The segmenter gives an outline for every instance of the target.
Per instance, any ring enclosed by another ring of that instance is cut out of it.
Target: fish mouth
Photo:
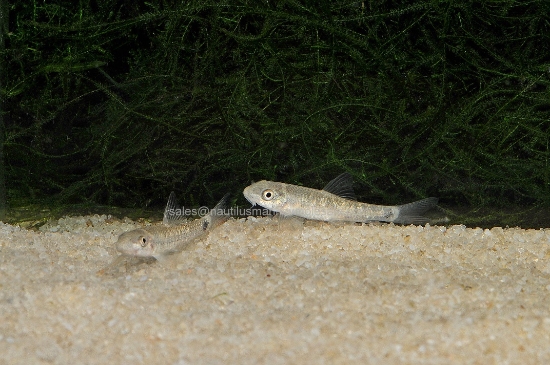
[[[117,251],[123,255],[137,256],[139,254],[139,250],[131,248],[125,247],[126,246],[117,245],[116,248]]]

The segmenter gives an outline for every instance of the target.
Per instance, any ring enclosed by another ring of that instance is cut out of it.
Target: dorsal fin
[[[168,225],[174,225],[179,224],[186,220],[183,214],[183,210],[179,207],[177,202],[175,193],[172,191],[170,194],[164,213],[163,224]]]
[[[336,195],[343,198],[351,200],[357,200],[353,188],[353,177],[348,173],[346,172],[341,174],[329,182],[323,189],[328,192]]]

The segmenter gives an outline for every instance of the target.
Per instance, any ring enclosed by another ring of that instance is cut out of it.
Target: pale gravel
[[[164,262],[108,266],[118,256],[113,247],[119,233],[141,226],[129,220],[120,221],[97,216],[69,217],[45,226],[39,233],[0,223],[0,364],[521,364],[550,364],[550,230],[525,230],[517,228],[470,229],[463,226],[412,226],[339,224],[270,218],[231,219],[185,251]]]

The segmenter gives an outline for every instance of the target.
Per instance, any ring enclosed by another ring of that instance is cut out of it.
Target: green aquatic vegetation
[[[344,170],[355,176],[358,199],[374,203],[394,204],[439,195],[442,204],[478,207],[518,205],[547,207],[550,203],[549,148],[550,95],[549,6],[546,1],[416,2],[236,2],[167,3],[154,1],[142,4],[113,0],[100,3],[21,3],[10,7],[10,31],[5,52],[9,77],[1,92],[7,108],[5,153],[7,182],[11,198],[28,197],[35,199],[50,197],[63,203],[88,202],[125,206],[162,205],[171,190],[176,190],[187,205],[212,205],[228,191],[237,192],[254,180],[267,179],[320,188]]]

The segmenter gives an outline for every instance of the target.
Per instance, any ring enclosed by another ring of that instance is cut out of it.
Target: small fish
[[[226,194],[208,214],[201,218],[188,222],[182,220],[182,215],[177,213],[182,211],[178,208],[174,191],[170,195],[164,214],[163,222],[166,226],[154,226],[137,229],[121,234],[116,243],[116,249],[124,255],[142,257],[153,257],[160,261],[170,254],[182,251],[185,247],[195,239],[204,235],[225,221],[229,218],[229,214],[226,214],[226,210],[229,194]]]
[[[331,181],[321,190],[277,182],[263,180],[252,184],[244,189],[243,194],[251,204],[256,204],[285,216],[297,216],[313,220],[334,221],[366,222],[373,221],[392,222],[402,224],[426,224],[430,220],[422,215],[437,205],[438,200],[435,196],[407,204],[396,206],[373,205],[356,201],[354,192],[352,187],[353,179],[349,173],[343,173]]]

